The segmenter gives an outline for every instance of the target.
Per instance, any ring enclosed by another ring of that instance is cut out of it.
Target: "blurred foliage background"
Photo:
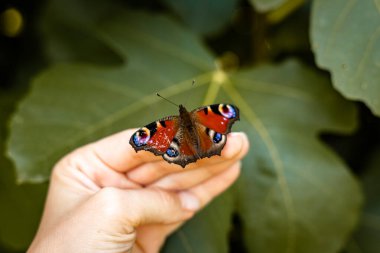
[[[25,252],[37,228],[43,206],[51,166],[63,155],[78,146],[126,128],[137,127],[164,116],[177,113],[176,109],[154,97],[157,91],[179,103],[191,97],[188,107],[193,108],[209,103],[228,102],[236,104],[242,111],[242,120],[233,128],[246,132],[250,138],[251,150],[243,165],[243,173],[236,185],[202,211],[169,239],[162,252],[320,252],[369,253],[380,252],[380,46],[380,0],[202,0],[140,0],[94,0],[4,1],[0,4],[0,252]],[[198,83],[191,88],[193,78]]]

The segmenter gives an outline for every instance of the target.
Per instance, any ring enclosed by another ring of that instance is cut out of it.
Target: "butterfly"
[[[158,156],[162,156],[167,162],[178,164],[184,168],[187,164],[191,163],[203,158],[221,154],[221,152],[227,140],[227,135],[231,130],[233,123],[239,119],[239,110],[236,106],[229,104],[215,104],[201,107],[189,112],[183,105],[179,105],[179,116],[169,116],[151,123],[137,130],[130,138],[130,144],[136,151],[144,150],[152,152]]]

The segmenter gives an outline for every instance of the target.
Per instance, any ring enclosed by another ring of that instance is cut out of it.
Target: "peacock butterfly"
[[[151,123],[137,130],[130,138],[130,144],[136,151],[144,150],[152,152],[158,156],[162,156],[167,162],[177,164],[184,167],[188,164],[205,157],[210,157],[214,155],[220,155],[227,139],[227,135],[231,130],[232,124],[239,119],[239,110],[236,106],[229,104],[214,104],[209,106],[200,107],[190,112],[189,113],[183,105],[179,105],[179,116],[169,116]]]

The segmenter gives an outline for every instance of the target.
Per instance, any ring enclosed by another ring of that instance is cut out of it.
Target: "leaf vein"
[[[45,161],[47,161],[64,150],[74,147],[75,143],[79,143],[98,130],[103,129],[112,124],[121,118],[127,117],[129,115],[137,111],[143,107],[157,103],[157,102],[161,100],[156,99],[156,93],[145,96],[136,102],[135,102],[125,107],[118,111],[111,113],[100,121],[93,124],[89,124],[87,128],[83,129],[82,131],[78,131],[78,134],[66,139],[65,145],[61,146],[61,148],[55,149],[51,149],[50,152],[44,154],[40,159],[36,159],[35,164],[44,164]],[[192,80],[184,80],[160,91],[168,96],[171,96],[176,94],[187,90],[193,88],[189,84]],[[206,84],[210,79],[212,72],[208,72],[196,77],[198,86]]]
[[[352,80],[355,82],[357,82],[362,79],[363,74],[365,69],[365,64],[368,60],[368,57],[372,54],[370,54],[372,50],[375,43],[375,42],[380,35],[380,27],[378,27],[373,33],[368,41],[366,46],[362,57],[359,62],[359,63],[355,76]]]
[[[257,115],[250,107],[245,100],[233,86],[230,80],[226,80],[225,84],[223,87],[230,96],[233,101],[241,107],[242,115],[243,113],[249,122],[257,131],[264,142],[270,154],[273,164],[278,176],[278,183],[281,189],[282,189],[282,193],[288,218],[288,228],[289,230],[287,235],[288,239],[287,249],[284,252],[290,253],[295,251],[296,228],[294,224],[295,218],[295,214],[293,202],[289,189],[289,187],[285,176],[283,163],[281,159],[277,149],[269,133],[263,123]]]
[[[159,51],[166,53],[175,57],[176,58],[180,59],[184,62],[186,62],[199,69],[203,71],[207,71],[210,69],[210,65],[206,62],[202,60],[202,58],[192,54],[180,48],[176,47],[176,44],[170,44],[164,41],[160,40],[148,33],[142,32],[129,26],[124,27],[125,34],[133,34],[133,37],[128,39],[134,39],[140,43],[138,44],[145,44],[149,47],[157,49]],[[126,53],[124,48],[120,45],[114,41],[111,41],[111,44],[118,47],[121,52]],[[108,35],[107,38],[109,41]]]
[[[349,0],[351,1],[347,1],[340,14],[336,19],[328,37],[328,38],[325,49],[321,55],[328,55],[328,50],[329,52],[330,48],[334,46],[336,40],[339,33],[339,29],[345,24],[345,21],[349,14],[353,9],[353,8],[357,2],[357,0]]]
[[[237,80],[239,80],[239,86],[240,86],[251,91],[259,92],[264,93],[268,93],[274,95],[282,96],[286,97],[293,98],[303,101],[312,101],[312,98],[306,93],[300,90],[282,85],[277,84],[273,83],[269,83],[261,81],[244,79],[238,76]]]

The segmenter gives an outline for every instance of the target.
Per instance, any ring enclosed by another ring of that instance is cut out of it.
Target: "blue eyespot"
[[[170,157],[177,157],[179,154],[179,152],[173,148],[171,148],[171,147],[167,149],[166,154]]]
[[[222,134],[216,132],[214,135],[213,140],[214,143],[219,143],[222,139]]]
[[[133,136],[133,143],[138,147],[140,147],[146,145],[150,138],[149,130],[143,128],[136,132]]]
[[[235,118],[237,113],[236,112],[236,111],[232,106],[223,104],[220,104],[219,107],[219,112],[225,117],[230,119],[231,118]]]

